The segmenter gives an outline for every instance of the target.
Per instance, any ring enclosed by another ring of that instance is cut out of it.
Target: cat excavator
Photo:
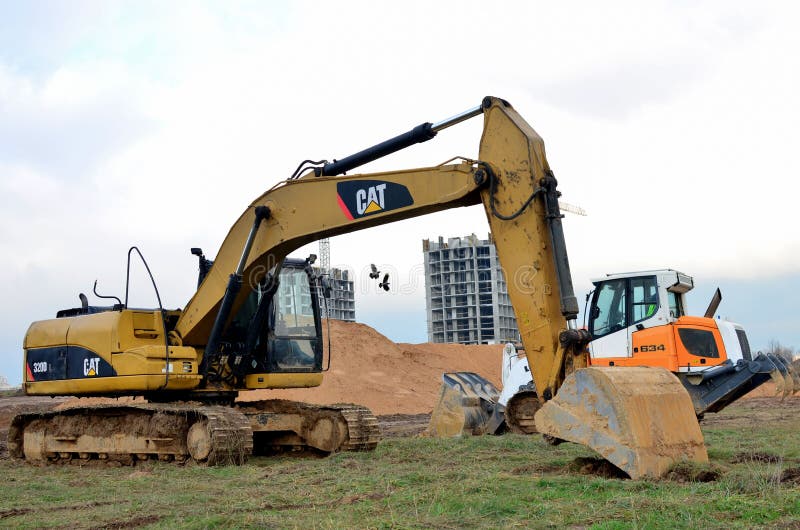
[[[541,406],[536,413],[536,427],[552,441],[571,441],[587,445],[633,477],[660,476],[677,460],[707,462],[707,454],[690,397],[677,378],[664,367],[589,367],[589,333],[575,325],[579,311],[573,288],[559,206],[557,181],[546,159],[543,140],[507,101],[489,96],[476,107],[437,123],[424,123],[407,132],[334,162],[306,160],[292,176],[259,196],[234,223],[212,263],[196,248],[201,261],[201,285],[182,310],[142,309],[128,307],[128,296],[109,307],[90,306],[83,296],[81,307],[60,311],[55,319],[32,323],[24,340],[24,389],[28,395],[142,396],[147,400],[76,406],[62,410],[17,415],[12,421],[7,445],[12,456],[43,464],[79,460],[134,461],[152,459],[209,463],[240,463],[253,453],[267,453],[277,448],[299,448],[327,452],[374,449],[379,437],[374,415],[358,405],[321,406],[276,400],[237,402],[236,397],[254,389],[314,387],[320,384],[325,370],[313,259],[287,260],[288,253],[312,241],[452,208],[482,204],[492,231],[500,262],[509,277],[508,290]],[[484,123],[477,161],[458,157],[432,167],[374,173],[344,175],[361,165],[436,136],[439,131],[482,114]]]

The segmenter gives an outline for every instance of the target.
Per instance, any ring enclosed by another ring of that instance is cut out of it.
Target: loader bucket
[[[735,364],[729,360],[717,366],[701,372],[682,372],[675,374],[687,390],[692,400],[698,417],[709,412],[719,412],[729,405],[769,380],[779,378],[780,384],[785,386],[785,380],[775,363],[767,355],[760,353],[752,360],[739,359]]]
[[[453,372],[443,374],[443,382],[426,434],[435,437],[457,437],[465,434],[470,435],[495,434],[503,429],[503,407],[498,404],[499,392],[491,382],[472,372]]]
[[[772,354],[765,354],[773,363],[776,369],[771,374],[773,380],[776,384],[776,394],[780,395],[784,398],[791,395],[793,393],[794,389],[793,379],[785,362],[780,356]]]
[[[545,403],[535,416],[537,431],[555,438],[586,445],[629,475],[632,479],[663,476],[672,464],[683,460],[706,463],[708,459],[703,437],[688,393],[673,374],[663,368],[631,367],[591,367],[578,370],[568,376],[553,399]]]
[[[790,396],[796,393],[800,390],[800,377],[795,371],[792,365],[792,362],[784,357],[780,356],[776,356],[779,361],[782,362],[782,365],[785,370],[784,377],[786,381],[786,396]]]
[[[800,394],[800,358],[796,358],[789,366],[795,378],[796,385],[795,386],[795,394]]]

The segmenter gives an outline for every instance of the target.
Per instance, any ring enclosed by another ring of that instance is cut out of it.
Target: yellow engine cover
[[[160,311],[123,310],[98,313],[34,322],[30,327],[24,340],[25,358],[24,384],[26,393],[44,395],[143,392],[159,390],[187,390],[197,387],[201,380],[198,370],[198,353],[193,347],[170,346],[168,352],[165,344],[163,324]]]

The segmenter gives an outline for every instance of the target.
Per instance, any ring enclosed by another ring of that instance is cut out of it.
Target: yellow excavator
[[[321,383],[324,370],[318,297],[319,284],[309,260],[287,260],[289,252],[319,239],[456,207],[483,204],[502,265],[509,278],[508,289],[541,407],[536,413],[536,428],[554,441],[566,440],[586,444],[633,477],[660,476],[677,460],[707,461],[706,450],[689,394],[674,375],[664,368],[589,367],[588,332],[577,328],[578,303],[574,295],[558,200],[557,181],[546,159],[542,138],[506,101],[488,96],[476,107],[437,123],[424,123],[407,132],[335,162],[304,161],[293,175],[256,199],[233,225],[212,263],[196,248],[202,266],[199,288],[183,310],[135,309],[120,299],[108,307],[90,306],[84,296],[80,307],[59,312],[56,319],[32,323],[25,338],[24,389],[30,395],[144,396],[146,400],[19,415],[13,419],[8,444],[11,455],[39,463],[97,459],[130,462],[149,459],[219,463],[244,461],[249,454],[289,448],[310,448],[324,452],[374,449],[380,435],[374,415],[356,405],[321,406],[277,400],[236,402],[238,392],[256,389],[314,387]],[[343,175],[356,167],[433,137],[440,131],[479,114],[485,119],[478,160],[455,158],[437,166],[379,173]]]

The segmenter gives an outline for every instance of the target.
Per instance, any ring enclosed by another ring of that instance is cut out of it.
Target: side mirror
[[[324,298],[330,299],[332,295],[332,289],[329,280],[325,277],[321,277],[320,281],[322,288]]]
[[[592,319],[596,319],[600,314],[600,310],[598,306],[592,306],[590,310],[590,318]]]

